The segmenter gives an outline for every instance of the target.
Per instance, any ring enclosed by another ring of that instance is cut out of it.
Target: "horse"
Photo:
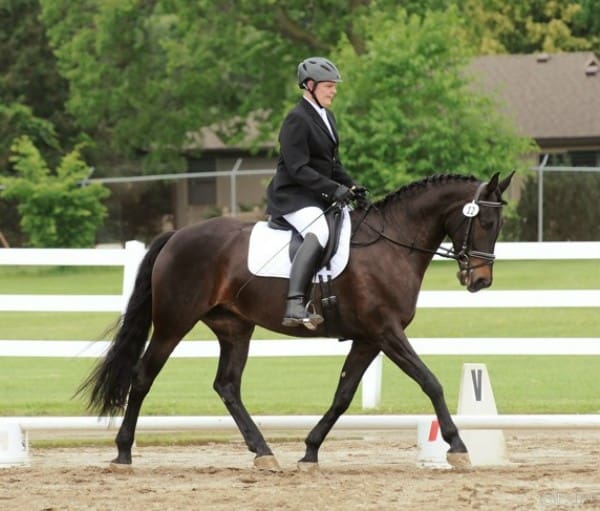
[[[285,278],[258,277],[249,273],[246,262],[252,224],[224,216],[160,234],[152,241],[139,267],[134,288],[110,348],[78,390],[89,393],[89,408],[109,417],[124,410],[124,417],[115,439],[118,453],[112,463],[130,465],[137,420],[145,397],[174,348],[199,320],[205,323],[217,337],[221,349],[213,386],[237,425],[249,451],[255,454],[254,467],[267,470],[279,470],[278,461],[242,402],[240,388],[254,326],[297,337],[337,337],[352,342],[342,368],[332,404],[305,439],[305,453],[298,466],[317,468],[319,448],[336,421],[348,408],[366,369],[380,351],[419,385],[431,401],[444,440],[450,445],[446,457],[453,466],[469,465],[468,451],[451,417],[441,384],[412,348],[405,331],[415,314],[417,298],[427,267],[436,253],[457,260],[459,282],[472,293],[491,286],[493,278],[494,248],[502,223],[503,195],[514,173],[501,180],[497,172],[485,183],[472,176],[438,174],[404,186],[363,208],[351,211],[352,235],[348,266],[333,282],[338,299],[339,322],[334,333],[324,323],[311,330],[300,326],[282,327],[287,285]],[[441,252],[440,245],[448,236],[451,248]]]

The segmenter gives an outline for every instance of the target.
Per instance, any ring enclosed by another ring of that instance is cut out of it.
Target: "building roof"
[[[579,139],[583,141],[600,140],[600,63],[598,58],[593,52],[574,52],[572,53],[525,55],[499,55],[476,57],[472,63],[471,68],[486,91],[497,94],[506,113],[515,120],[521,132],[537,140],[552,139]]]

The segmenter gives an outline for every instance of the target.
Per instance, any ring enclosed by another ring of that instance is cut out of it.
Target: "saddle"
[[[324,213],[328,226],[330,235],[326,247],[324,248],[322,256],[317,267],[327,267],[333,256],[336,252],[339,246],[340,239],[343,221],[343,209],[339,205],[335,204]],[[291,262],[303,241],[302,235],[290,224],[282,217],[273,218],[269,217],[268,224],[270,228],[278,230],[291,230],[292,234],[289,246],[289,258]]]

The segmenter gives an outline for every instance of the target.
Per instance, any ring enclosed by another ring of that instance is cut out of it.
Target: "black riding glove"
[[[367,188],[362,186],[356,185],[354,185],[351,189],[355,197],[355,198],[366,197],[366,196],[368,192]]]
[[[335,191],[333,195],[333,202],[346,203],[350,202],[354,198],[354,194],[353,190],[344,185],[340,184]]]
[[[356,185],[351,188],[352,189],[356,207],[359,209],[367,209],[370,204],[370,202],[367,197],[368,192],[367,188],[362,186]]]

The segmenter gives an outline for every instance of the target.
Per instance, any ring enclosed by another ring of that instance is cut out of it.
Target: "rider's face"
[[[337,82],[324,81],[326,82],[320,82],[315,85],[314,82],[308,83],[309,87],[312,86],[312,90],[320,104],[325,108],[328,108],[331,104],[337,92]]]

